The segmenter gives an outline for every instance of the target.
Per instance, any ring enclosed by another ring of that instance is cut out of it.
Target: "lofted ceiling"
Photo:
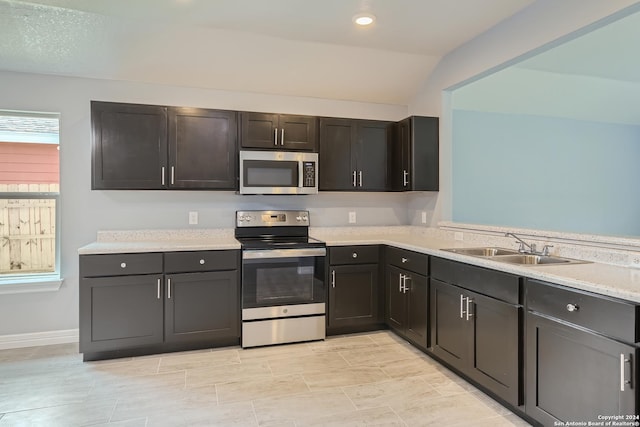
[[[0,66],[2,70],[122,80],[216,89],[406,105],[443,56],[532,3],[534,0],[192,0],[0,0]],[[378,19],[370,28],[355,28],[351,17],[362,11],[372,12]]]
[[[640,126],[640,56],[636,53],[640,44],[640,4],[633,13],[588,32],[500,71],[471,83],[455,91],[454,104],[456,109],[538,115]]]

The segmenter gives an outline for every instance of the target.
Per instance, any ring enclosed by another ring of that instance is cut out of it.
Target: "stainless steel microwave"
[[[318,194],[318,154],[305,152],[261,151],[239,151],[240,174],[239,194]]]

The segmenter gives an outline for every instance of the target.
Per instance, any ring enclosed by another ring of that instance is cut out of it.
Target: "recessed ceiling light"
[[[365,13],[361,13],[363,14],[358,14],[353,17],[353,22],[358,25],[363,26],[367,26],[372,24],[375,20],[375,16],[371,14]]]

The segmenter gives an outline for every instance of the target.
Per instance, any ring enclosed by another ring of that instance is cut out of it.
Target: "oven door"
[[[299,249],[283,249],[243,250],[242,255],[242,309],[290,305],[325,303],[325,284],[324,280],[326,248],[301,248]]]

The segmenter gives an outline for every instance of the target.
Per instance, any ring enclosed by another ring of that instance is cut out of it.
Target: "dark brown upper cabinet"
[[[388,170],[388,155],[389,151],[391,123],[382,121],[330,118],[321,118],[320,122],[319,155],[319,191],[385,191],[389,189]]]
[[[390,171],[392,190],[397,191],[439,191],[439,119],[435,117],[412,116],[394,124],[392,156]]]
[[[236,190],[237,186],[237,129],[236,112],[215,110],[176,107],[168,109],[169,127],[169,142],[168,147],[169,173],[168,188]]]
[[[92,189],[184,189],[237,190],[237,113],[232,111],[115,103],[91,101],[93,139],[92,154],[93,163],[92,176]]]
[[[166,180],[167,154],[167,108],[159,106],[124,104],[91,101],[92,140],[92,189],[157,189],[164,188]]]
[[[260,149],[288,150],[295,151],[317,151],[317,118],[309,116],[288,115],[250,112],[242,112],[241,117],[241,148]]]

